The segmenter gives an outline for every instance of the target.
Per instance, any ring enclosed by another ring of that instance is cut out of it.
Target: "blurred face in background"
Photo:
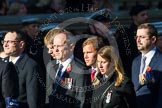
[[[27,13],[27,9],[25,5],[23,4],[21,4],[20,6],[19,13],[18,11],[17,15],[26,15]]]
[[[33,39],[34,39],[34,37],[38,35],[40,31],[39,26],[39,24],[37,23],[31,23],[33,24],[29,24],[25,26],[25,29],[28,35]]]
[[[11,4],[7,13],[9,15],[26,15],[27,13],[27,9],[26,5],[22,2],[16,1],[12,3]]]
[[[136,15],[133,16],[133,19],[135,23],[137,26],[143,23],[147,23],[148,21],[148,15],[147,10],[143,10],[145,11],[142,11]]]
[[[52,0],[51,7],[54,11],[59,12],[63,12],[65,7],[66,7],[66,1],[64,0]]]
[[[54,60],[55,58],[54,52],[53,49],[54,51],[53,45],[54,44],[47,44],[46,46],[48,50],[48,54],[50,54],[51,55]]]

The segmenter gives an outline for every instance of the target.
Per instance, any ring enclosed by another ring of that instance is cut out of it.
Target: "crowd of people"
[[[148,22],[149,17],[147,11],[148,8],[143,5],[137,5],[132,7],[130,11],[131,22],[129,27],[117,27],[116,31],[112,31],[111,25],[115,22],[111,17],[110,10],[106,10],[90,17],[87,31],[78,36],[66,27],[58,26],[51,29],[42,35],[39,29],[40,22],[37,18],[23,19],[23,28],[20,30],[8,30],[1,36],[0,55],[0,108],[77,108],[155,108],[162,108],[162,50],[161,33],[158,33],[157,29],[153,24]],[[38,1],[44,4],[43,0]],[[7,13],[13,14],[11,11]],[[50,0],[45,1],[50,3]]]
[[[129,10],[132,4],[139,4],[139,1],[132,1],[134,2],[127,1],[123,1],[99,0],[77,0],[79,1],[71,0],[32,0],[0,0],[0,15],[20,15],[35,14],[39,14],[52,13],[57,12],[55,13],[70,12],[93,12],[104,8],[108,8],[111,10]],[[161,9],[161,4],[162,4],[160,0],[154,2],[150,1],[144,1],[140,1],[145,4],[148,8],[153,9]]]

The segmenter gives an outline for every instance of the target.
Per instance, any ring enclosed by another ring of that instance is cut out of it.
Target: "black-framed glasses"
[[[10,40],[2,40],[1,42],[2,44],[7,43],[11,44],[17,42],[21,42],[17,40],[14,41]]]

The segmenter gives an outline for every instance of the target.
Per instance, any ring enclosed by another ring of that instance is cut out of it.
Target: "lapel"
[[[69,67],[66,68],[62,76],[62,78],[70,78],[71,76],[72,70],[74,70],[74,59],[69,63],[71,64],[69,64],[71,69],[70,70],[69,72],[67,69]]]
[[[142,55],[141,55],[137,57],[134,67],[133,66],[134,73],[131,73],[134,75],[132,77],[134,82],[135,90],[136,92],[138,90],[140,86],[139,81],[140,67],[141,63],[141,59]]]
[[[47,77],[48,75],[53,82],[56,77],[56,73],[59,66],[58,62],[57,64],[56,61],[57,60],[52,60],[47,67],[47,75],[48,73]]]
[[[153,56],[149,65],[151,68],[155,68],[155,67],[158,62],[157,63],[158,59],[158,58],[160,54],[158,51],[156,51],[154,56]]]
[[[81,73],[79,72],[82,72],[81,68],[79,68],[77,64],[80,62],[75,59],[77,58],[74,58],[70,63],[71,69],[72,70],[67,72],[67,68],[65,71],[62,76],[62,78],[72,78],[73,82],[76,78],[74,78],[78,76],[76,75]]]
[[[22,54],[15,64],[16,68],[19,70],[23,70],[25,66],[26,62],[28,62],[29,56],[26,54]],[[28,68],[29,68],[29,67],[28,66]],[[19,74],[19,71],[18,72]]]
[[[151,61],[150,60],[149,67],[151,67],[152,69],[155,69],[156,68],[156,64],[157,64],[158,58],[159,57],[160,53],[157,51],[155,52],[155,55],[152,57]],[[138,86],[137,88],[136,91],[138,91],[142,86],[138,83]],[[152,74],[152,75],[154,75]],[[139,79],[138,80],[139,81]],[[140,57],[141,58],[141,57]],[[140,66],[139,66],[140,67]],[[139,74],[139,73],[138,73]],[[154,77],[154,76],[153,76]],[[144,85],[143,86],[144,86]]]

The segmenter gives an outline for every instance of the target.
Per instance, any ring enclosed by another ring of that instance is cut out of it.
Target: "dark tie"
[[[57,70],[57,75],[54,83],[53,86],[54,89],[58,89],[57,88],[60,83],[62,71],[63,65],[61,64],[59,64],[59,66]]]
[[[140,69],[140,73],[143,73],[145,66],[146,57],[144,56],[142,56]]]
[[[95,76],[96,70],[94,69],[92,69],[91,74],[91,81],[93,81]]]
[[[62,72],[63,65],[61,64],[59,64],[59,68],[57,70],[58,73],[57,76],[60,80]]]

